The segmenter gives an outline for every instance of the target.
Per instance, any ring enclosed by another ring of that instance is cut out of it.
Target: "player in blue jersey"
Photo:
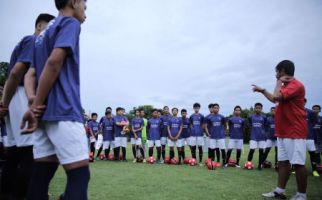
[[[168,135],[168,123],[171,116],[169,112],[169,108],[168,106],[164,106],[163,109],[163,115],[161,116],[159,116],[162,121],[163,125],[162,124],[161,135],[161,149],[162,157],[163,161],[165,159],[166,151],[166,147]]]
[[[237,152],[236,157],[236,167],[240,168],[240,163],[239,165],[242,149],[243,151],[243,142],[245,125],[245,121],[241,116],[241,111],[242,111],[241,107],[237,105],[234,109],[234,116],[228,119],[228,126],[230,137],[229,143],[228,146],[227,156],[226,163],[228,163],[233,149],[236,149]]]
[[[182,141],[182,155],[183,161],[185,158],[185,145],[188,145],[190,148],[190,140],[189,140],[191,132],[190,125],[190,121],[188,117],[187,116],[187,111],[186,109],[182,109],[181,112],[182,129],[181,137]]]
[[[248,156],[247,161],[251,162],[253,158],[253,154],[258,147],[259,151],[258,170],[262,170],[262,164],[264,161],[264,151],[266,144],[266,138],[265,129],[267,118],[262,113],[263,105],[260,103],[256,103],[254,107],[255,107],[255,114],[251,115],[249,118],[249,123],[251,130],[250,146],[250,150]]]
[[[164,162],[160,160],[161,158],[161,140],[160,142],[161,136],[161,131],[163,124],[162,120],[159,118],[158,117],[158,113],[157,109],[153,109],[152,112],[152,117],[148,120],[147,127],[147,136],[149,152],[149,157],[153,156],[153,150],[155,146],[157,150],[157,163],[160,164]]]
[[[142,135],[141,137],[143,126],[144,128],[144,122],[142,118],[140,116],[140,110],[135,110],[135,118],[132,119],[132,124],[131,122],[132,128],[133,138],[130,139],[133,140],[131,139],[135,140],[133,142],[135,146],[135,148],[133,152],[134,158],[133,162],[136,162],[138,158],[137,151],[140,151],[141,156],[143,157],[143,161],[144,163],[146,162],[143,149],[142,146]]]
[[[106,111],[105,114],[105,116],[102,120],[100,124],[100,127],[102,131],[103,137],[103,147],[105,155],[105,158],[108,158],[110,151],[110,150],[114,148],[114,139],[115,141],[114,132],[114,126],[115,126],[111,111]]]
[[[178,108],[172,108],[172,114],[173,116],[169,119],[168,126],[168,145],[170,149],[170,159],[174,158],[175,155],[174,150],[174,146],[178,147],[177,148],[179,160],[179,164],[181,164],[182,154],[182,146],[183,146],[181,137],[182,129],[182,119],[177,116],[178,112]]]
[[[198,147],[199,155],[199,165],[202,166],[203,151],[204,141],[204,125],[205,119],[203,115],[199,113],[201,107],[199,103],[195,103],[193,106],[194,112],[190,117],[190,123],[191,133],[190,140],[191,150],[191,154],[194,159],[196,159],[196,147]]]
[[[316,122],[314,127],[313,128],[314,133],[315,137],[316,151],[317,155],[317,160],[316,160],[318,165],[321,165],[321,161],[322,145],[322,116],[319,115],[319,114],[321,111],[321,106],[319,105],[316,105],[312,106],[312,108],[313,112],[316,114],[317,118],[317,122]]]

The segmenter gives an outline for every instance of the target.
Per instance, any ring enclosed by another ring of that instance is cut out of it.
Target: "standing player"
[[[190,117],[191,134],[190,141],[192,158],[196,159],[196,148],[198,145],[199,155],[199,165],[202,166],[203,151],[204,139],[203,125],[205,120],[203,115],[199,113],[201,107],[199,103],[195,103],[193,106],[194,112]]]
[[[22,199],[26,197],[27,190],[30,179],[30,174],[32,173],[33,157],[32,149],[33,141],[32,135],[21,135],[21,131],[19,126],[24,113],[28,110],[28,101],[31,103],[34,97],[27,99],[24,87],[24,77],[33,61],[34,43],[36,38],[47,26],[48,22],[52,20],[54,16],[47,14],[40,14],[37,18],[35,24],[35,30],[34,34],[26,36],[16,45],[11,55],[8,71],[9,75],[4,87],[2,98],[0,105],[0,117],[1,119],[5,118],[6,127],[3,120],[3,125],[8,130],[4,130],[7,134],[4,141],[4,145],[9,155],[2,171],[0,199],[5,198],[5,196],[9,196],[14,199]]]
[[[211,130],[211,125],[212,124],[208,125],[207,121],[210,116],[211,118],[211,116],[213,113],[214,104],[212,103],[211,102],[208,106],[209,113],[205,118],[205,122],[204,127],[205,125],[205,130],[211,131],[209,130]],[[213,152],[212,151],[209,146],[210,139],[208,134],[205,135],[207,135],[208,143],[208,159],[209,157],[212,161],[213,160],[215,159],[215,155],[212,155]],[[218,158],[217,162],[220,162],[220,152],[218,147],[218,153],[216,150],[217,160]],[[204,132],[208,133],[206,131]]]
[[[123,160],[126,161],[126,155],[127,139],[127,135],[122,131],[124,126],[128,126],[129,124],[128,120],[124,115],[124,109],[120,107],[119,106],[116,110],[116,114],[117,114],[114,118],[114,126],[115,144],[115,154],[114,156],[116,161],[119,161],[120,159],[120,149],[122,149],[122,152]]]
[[[313,128],[314,134],[316,138],[315,137],[316,148],[317,158],[316,160],[318,165],[321,165],[321,161],[322,145],[322,118],[319,114],[321,111],[321,106],[319,105],[314,105],[312,108],[313,112],[315,113],[317,117],[317,121],[314,127]]]
[[[90,161],[92,162],[94,160],[95,152],[95,146],[97,139],[99,128],[99,123],[97,121],[97,113],[92,113],[91,115],[91,119],[88,123],[89,136],[90,140]]]
[[[270,151],[272,147],[275,147],[275,169],[277,166],[277,150],[278,152],[276,141],[277,139],[275,135],[275,107],[272,107],[270,111],[271,111],[270,115],[271,116],[267,117],[267,123],[266,123],[268,130],[268,136],[266,142],[266,148],[264,153],[263,162],[266,161],[267,158]]]
[[[142,139],[142,146],[144,153],[144,157],[146,157],[146,150],[147,134],[147,128],[146,130],[147,124],[147,119],[145,117],[145,111],[142,109],[140,109],[140,115],[143,120],[144,124],[142,131],[142,135],[141,133]]]
[[[158,113],[157,109],[153,109],[152,112],[152,118],[149,119],[147,125],[147,134],[149,153],[149,157],[152,157],[153,155],[153,150],[154,146],[156,147],[157,151],[157,163],[160,164],[164,162],[160,160],[161,158],[161,143],[160,139],[161,137],[162,121],[159,117],[158,119]]]
[[[245,125],[245,121],[242,117],[241,119],[241,111],[242,111],[241,107],[237,105],[234,109],[234,116],[232,117],[228,120],[228,124],[230,136],[230,140],[229,140],[227,156],[226,163],[228,163],[233,149],[236,149],[237,153],[236,158],[236,167],[240,168],[240,163],[239,165],[241,153],[243,148],[243,140]]]
[[[161,147],[162,157],[163,161],[164,161],[166,153],[166,149],[167,139],[169,134],[168,129],[168,123],[171,117],[171,115],[169,113],[169,108],[168,106],[164,106],[163,109],[163,114],[160,119],[161,119],[162,123],[163,123],[161,131]]]
[[[225,149],[226,151],[225,138],[225,132],[226,121],[224,116],[220,114],[219,113],[219,108],[220,110],[219,104],[215,103],[214,105],[213,103],[213,114],[211,114],[206,118],[206,122],[205,131],[209,138],[210,138],[209,143],[210,157],[213,161],[214,157],[214,153],[216,148],[220,149],[222,156],[223,167],[225,167],[226,163],[226,154]],[[220,157],[218,160],[219,160],[220,163]]]
[[[179,137],[181,137],[182,129],[182,123],[181,119],[177,116],[178,112],[178,109],[176,108],[172,108],[172,115],[173,115],[170,119],[168,123],[168,133],[169,131],[168,140],[168,145],[170,149],[170,161],[175,155],[174,150],[174,146],[178,147],[177,148],[179,160],[179,164],[181,164],[182,152],[182,139]]]
[[[262,194],[262,196],[272,198],[286,199],[285,192],[286,185],[291,173],[291,163],[294,167],[296,172],[297,194],[290,200],[306,200],[307,175],[307,171],[305,167],[306,148],[307,126],[305,118],[304,101],[305,93],[305,89],[303,84],[294,78],[294,72],[295,70],[294,63],[288,60],[283,60],[275,67],[277,83],[273,94],[269,92],[265,89],[255,85],[253,85],[253,91],[262,93],[267,99],[273,103],[278,103],[276,108],[275,117],[275,134],[277,138],[278,152],[278,160],[279,164],[278,169],[278,181],[276,189],[271,192]]]
[[[191,132],[190,127],[190,121],[188,117],[187,119],[187,111],[186,109],[182,109],[181,112],[182,129],[181,137],[182,141],[182,158],[184,161],[185,157],[185,145],[188,145],[190,148],[190,140],[189,140]]]
[[[105,116],[102,120],[101,124],[100,124],[103,136],[103,148],[105,152],[104,151],[106,160],[107,159],[109,155],[111,147],[112,148],[114,148],[114,119],[113,119],[111,111],[106,111],[105,114]]]
[[[59,11],[59,16],[49,24],[47,28],[36,40],[34,49],[35,53],[34,65],[38,84],[36,96],[29,110],[25,113],[22,124],[22,128],[25,127],[23,133],[35,131],[38,125],[39,110],[36,107],[47,105],[41,120],[40,128],[34,134],[34,143],[33,152],[35,160],[34,170],[29,188],[28,199],[38,200],[39,199],[48,199],[48,186],[57,169],[58,163],[62,164],[66,172],[67,178],[67,182],[65,192],[65,199],[77,199],[82,200],[87,199],[87,191],[90,175],[88,164],[88,148],[86,136],[84,131],[82,109],[80,101],[79,68],[79,38],[81,27],[81,23],[85,21],[85,14],[86,4],[85,0],[74,1],[70,0],[55,0],[56,7]],[[24,126],[27,121],[28,126]]]
[[[96,142],[98,145],[95,146],[99,146],[98,153],[97,152],[97,157],[98,157],[104,148],[104,146],[105,145],[101,145],[98,143],[97,143],[98,141]],[[100,127],[103,120],[106,116],[105,115],[101,117],[99,121],[99,125]],[[105,111],[105,113],[109,111],[110,112],[112,113],[112,109],[111,107],[107,107]],[[99,134],[98,137],[99,135],[100,139],[103,138],[103,136],[102,138]],[[103,140],[101,140],[99,141],[102,141],[102,144],[103,144]],[[99,138],[97,139],[99,140]]]
[[[142,138],[141,136],[142,130],[144,126],[144,122],[142,118],[140,116],[140,112],[141,111],[137,110],[135,112],[135,117],[132,121],[131,126],[132,124],[132,130],[134,137],[135,138],[131,138],[131,140],[133,139],[134,140],[132,144],[134,143],[135,147],[134,151],[133,152],[134,158],[133,162],[136,162],[138,158],[137,152],[139,149],[142,157],[143,157],[143,161],[144,163],[146,162],[143,149],[142,146]]]
[[[251,162],[253,158],[253,155],[255,151],[255,149],[259,148],[259,153],[258,170],[261,170],[264,157],[264,151],[266,143],[265,127],[267,119],[266,116],[262,115],[262,111],[263,105],[260,103],[256,103],[255,106],[255,114],[251,115],[249,118],[249,122],[251,130],[250,149],[247,161]]]
[[[315,125],[317,121],[317,115],[311,110],[307,108],[305,108],[306,113],[306,117],[308,129],[307,132],[308,132],[306,142],[306,147],[309,154],[311,163],[312,171],[313,176],[318,177],[319,177],[319,173],[316,171],[317,163],[317,158],[315,142],[315,138],[316,138],[314,134],[313,128]],[[305,100],[305,105],[306,103],[306,98]]]

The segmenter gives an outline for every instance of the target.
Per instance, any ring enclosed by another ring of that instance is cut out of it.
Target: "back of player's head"
[[[185,109],[181,109],[181,113],[187,113],[187,110]]]
[[[46,13],[42,13],[40,14],[39,14],[35,22],[35,27],[37,27],[37,24],[42,21],[47,22],[47,23],[56,17],[53,17],[55,16]]]
[[[255,103],[255,108],[259,106],[259,107],[263,108],[263,105],[260,103]]]
[[[234,107],[234,111],[236,111],[236,109],[238,109],[242,110],[241,106],[238,105]]]
[[[276,70],[279,72],[284,71],[285,74],[290,76],[294,76],[295,68],[294,63],[292,61],[288,60],[284,60],[282,61],[276,66]]]
[[[208,105],[208,109],[215,107],[213,106],[215,105],[211,103]]]
[[[97,118],[97,113],[92,113],[91,115],[92,119],[95,115]]]
[[[316,108],[321,111],[321,106],[319,105],[313,105],[312,107],[312,111],[313,110]]]
[[[55,5],[58,11],[59,10],[65,8],[68,4],[70,0],[55,0]]]
[[[200,108],[201,107],[199,103],[194,103],[193,106],[193,108]]]
[[[213,106],[214,107],[220,107],[218,103],[214,103]]]

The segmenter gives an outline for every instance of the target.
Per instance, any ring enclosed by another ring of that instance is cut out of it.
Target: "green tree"
[[[5,82],[7,78],[7,76],[9,64],[8,62],[0,62],[0,95],[2,98],[3,89]]]

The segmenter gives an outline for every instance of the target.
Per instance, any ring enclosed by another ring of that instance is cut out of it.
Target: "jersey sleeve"
[[[284,87],[282,87],[280,91],[284,100],[288,100],[293,98],[302,93],[301,92],[302,87],[297,84],[293,83],[295,82],[290,82],[289,84]]]
[[[74,53],[75,53],[79,39],[80,31],[80,22],[78,21],[74,18],[70,17],[67,17],[62,20],[60,28],[57,34],[55,44],[54,43],[54,48],[61,48],[68,49],[68,51],[70,55]]]
[[[33,56],[34,48],[35,38],[32,36],[26,36],[22,41],[20,45],[20,50],[19,55],[17,61],[17,62],[21,62],[31,64],[33,60]]]

